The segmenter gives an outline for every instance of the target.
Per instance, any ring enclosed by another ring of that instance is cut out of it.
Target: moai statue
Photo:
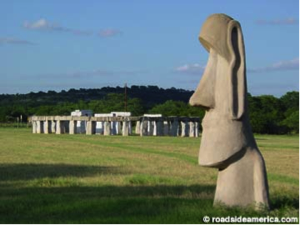
[[[247,107],[247,92],[246,75],[245,52],[242,30],[239,22],[224,14],[213,14],[207,18],[200,32],[199,38],[200,42],[209,53],[209,58],[206,68],[198,86],[194,93],[190,99],[190,105],[202,107],[206,110],[205,116],[202,122],[203,131],[199,155],[199,164],[202,166],[211,167],[219,169],[216,191],[215,195],[214,204],[221,203],[230,206],[246,206],[253,205],[257,208],[264,207],[269,207],[269,199],[267,178],[264,160],[258,148],[255,140],[251,131]]]

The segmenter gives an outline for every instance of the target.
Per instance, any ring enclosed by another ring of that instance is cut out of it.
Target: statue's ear
[[[229,61],[230,65],[229,86],[230,90],[229,89],[230,97],[229,95],[230,103],[230,107],[232,119],[237,120],[241,118],[245,112],[247,87],[246,84],[246,77],[245,70],[246,72],[244,44],[243,37],[240,25],[237,21],[233,20],[228,23],[227,42],[228,48],[230,53],[230,57]]]

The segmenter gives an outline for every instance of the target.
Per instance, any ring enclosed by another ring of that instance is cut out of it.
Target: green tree
[[[191,106],[187,103],[181,101],[177,101],[169,100],[162,104],[159,104],[153,107],[149,112],[152,113],[161,114],[165,116],[184,116],[199,117],[202,119],[204,115],[204,110],[201,108],[197,107],[193,107]]]
[[[288,113],[288,116],[283,120],[281,124],[287,127],[288,128],[288,132],[293,133],[299,133],[299,110],[295,111],[291,112],[293,113]]]

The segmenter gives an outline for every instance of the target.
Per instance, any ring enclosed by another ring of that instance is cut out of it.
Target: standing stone
[[[105,121],[104,124],[104,134],[105,136],[109,136],[111,131],[111,126],[109,121]]]
[[[38,134],[43,133],[44,133],[44,130],[43,123],[44,125],[43,121],[38,120],[37,123],[37,132]]]
[[[130,136],[132,133],[132,123],[129,119],[128,124],[128,130]]]
[[[149,120],[148,123],[148,136],[153,136],[154,130],[154,125],[152,120]]]
[[[129,122],[130,121],[125,121],[127,120],[123,121],[122,131],[122,135],[124,136],[128,136],[129,130],[129,126],[128,128]]]
[[[36,121],[32,121],[32,133],[37,133],[37,122]]]
[[[61,134],[61,122],[62,121],[58,120],[56,122],[56,134]]]
[[[69,134],[76,134],[77,128],[76,127],[77,121],[73,120],[70,120],[69,125]]]
[[[157,121],[155,120],[152,121],[153,125],[153,136],[157,136]]]
[[[135,130],[135,134],[139,135],[140,133],[140,121],[137,121],[136,124]]]
[[[185,137],[189,136],[189,125],[187,121],[182,121],[181,124],[181,137]]]
[[[87,121],[86,128],[86,134],[89,135],[95,134],[96,126],[96,122],[94,121]]]
[[[46,120],[45,120],[43,124],[44,124],[44,133],[47,134],[51,133],[51,126],[50,121]]]
[[[199,137],[199,122],[195,121],[195,137]]]
[[[190,127],[189,132],[189,137],[195,137],[195,125],[193,121],[190,121],[189,124],[189,129]]]
[[[143,119],[141,125],[141,129],[140,136],[147,136],[148,134],[148,120],[144,118]]]
[[[87,121],[86,126],[86,133],[87,135],[91,135],[92,133],[92,121]]]

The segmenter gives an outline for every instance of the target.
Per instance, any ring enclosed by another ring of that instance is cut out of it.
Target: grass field
[[[217,169],[204,168],[197,165],[197,160],[200,138],[148,137],[131,136],[127,137],[117,136],[56,135],[34,134],[27,128],[0,128],[0,223],[202,223],[203,216],[272,216],[285,217],[289,216],[298,217],[299,211],[299,136],[278,136],[256,135],[257,143],[266,161],[270,191],[271,204],[272,210],[268,212],[256,212],[251,209],[225,208],[213,208],[212,206],[217,175]]]

